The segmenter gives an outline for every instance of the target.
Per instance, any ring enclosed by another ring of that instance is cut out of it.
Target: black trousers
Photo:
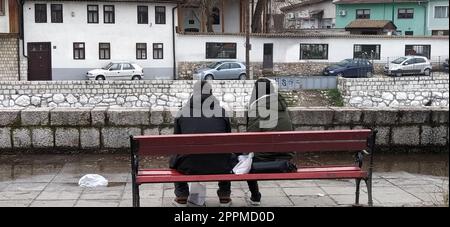
[[[252,195],[258,195],[259,191],[259,189],[258,182],[256,181],[247,181],[248,186],[250,191]]]
[[[217,192],[217,195],[220,197],[230,197],[231,193],[231,182],[225,181],[218,183],[219,188]],[[178,197],[188,197],[189,195],[189,188],[188,183],[184,182],[179,182],[181,183],[175,183],[175,195]]]

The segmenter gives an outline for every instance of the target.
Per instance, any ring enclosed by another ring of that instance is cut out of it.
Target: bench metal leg
[[[361,179],[356,179],[356,192],[355,205],[357,206],[359,205],[360,193],[360,189]]]
[[[133,203],[133,207],[140,207],[140,200],[139,185],[138,185],[134,183],[133,182],[132,191]]]
[[[366,187],[367,185],[368,199],[368,204],[371,208],[373,206],[373,202],[372,187],[372,179],[370,178],[366,179],[365,178]]]

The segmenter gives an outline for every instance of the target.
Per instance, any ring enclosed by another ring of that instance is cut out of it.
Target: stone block
[[[73,148],[75,147],[79,147],[80,137],[79,130],[75,128],[57,128],[55,132],[55,146],[58,147],[69,147]]]
[[[132,126],[149,125],[150,123],[150,110],[146,108],[142,108],[124,109],[118,108],[120,109],[109,109],[107,112],[108,124],[112,126]]]
[[[345,125],[352,124],[357,124],[360,122],[362,114],[362,111],[358,109],[350,108],[331,108],[335,111],[334,114],[334,123],[337,124],[347,124]]]
[[[90,115],[91,113],[91,122],[92,126],[104,126],[106,122],[106,112],[108,108],[104,107],[97,107],[92,109]]]
[[[130,137],[131,135],[136,136],[141,135],[141,129],[139,128],[128,128],[110,127],[106,127],[101,130],[103,144],[104,148],[129,148],[130,144]]]
[[[396,127],[392,129],[392,140],[391,144],[394,145],[403,145],[412,146],[419,145],[420,143],[420,128],[417,126],[408,126],[404,127]]]
[[[19,123],[20,117],[20,109],[10,109],[6,108],[8,109],[0,109],[0,126],[10,126]]]
[[[52,129],[48,128],[35,128],[33,129],[32,130],[32,144],[34,148],[50,148],[54,146],[54,137]]]
[[[153,135],[160,135],[159,128],[155,127],[156,128],[151,128],[145,129],[143,135],[150,135],[148,136]]]
[[[81,129],[80,130],[80,142],[81,148],[85,149],[90,148],[99,148],[100,146],[100,132],[98,129],[94,128],[83,128]]]
[[[18,128],[13,130],[13,138],[12,136],[13,143],[13,147],[16,148],[27,148],[31,147],[32,143],[31,142],[31,133],[30,129],[26,128]]]
[[[21,118],[22,126],[45,126],[49,124],[50,115],[50,111],[54,108],[37,108],[33,109],[25,109],[21,111]]]
[[[11,129],[9,128],[0,128],[0,148],[12,148],[11,137]]]
[[[446,145],[448,141],[447,142],[448,127],[446,126],[434,127],[426,126],[422,126],[421,140],[421,144],[424,145],[439,145],[444,146]]]
[[[394,109],[380,108],[372,108],[368,109],[363,109],[363,119],[362,121],[364,125],[376,125],[374,126],[383,125],[388,125],[395,124],[397,121],[398,111]]]
[[[292,120],[292,123],[296,125],[331,125],[333,122],[333,118],[334,112],[332,109],[326,108],[292,108],[288,111],[290,111],[290,115]]]
[[[448,124],[449,122],[449,111],[448,107],[445,109],[432,109],[431,117],[433,125],[434,124]]]
[[[374,129],[378,131],[376,139],[376,143],[377,145],[381,145],[386,146],[390,144],[390,128],[388,127],[378,127]]]
[[[173,135],[174,133],[174,128],[172,127],[164,127],[166,128],[162,128],[160,134],[163,135]]]
[[[56,108],[50,111],[50,115],[51,125],[62,126],[86,126],[91,124],[91,120],[90,113],[91,109],[89,108]]]
[[[402,109],[399,113],[399,123],[402,124],[421,124],[429,122],[431,117],[431,111],[430,111],[426,109]]]
[[[163,108],[154,108],[156,109],[152,109],[151,112],[150,121],[151,125],[160,125],[164,123],[164,115],[165,113]]]

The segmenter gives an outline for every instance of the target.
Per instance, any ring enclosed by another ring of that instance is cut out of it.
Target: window
[[[145,43],[137,43],[136,46],[136,58],[139,59],[147,59],[147,44]]]
[[[220,13],[220,9],[216,7],[215,6],[212,10],[213,25],[219,25],[221,24],[220,19],[221,18]]]
[[[434,18],[449,18],[448,11],[448,6],[435,6],[434,11]]]
[[[370,19],[370,9],[357,9],[356,12],[356,19]]]
[[[406,45],[405,48],[405,55],[418,55],[426,57],[429,59],[430,59],[431,53],[431,45]]]
[[[405,35],[409,36],[413,36],[414,32],[413,34],[413,31],[405,31]]]
[[[107,60],[111,58],[111,56],[110,43],[99,43],[99,59],[103,60]]]
[[[61,4],[51,4],[51,23],[63,23],[63,5]]]
[[[114,24],[115,22],[115,7],[112,5],[105,5],[104,8],[104,23],[109,24]]]
[[[217,69],[220,70],[230,69],[231,65],[230,63],[226,63],[224,64]]]
[[[148,22],[148,6],[138,6],[137,10],[138,20],[138,24],[148,24],[149,20]]]
[[[97,5],[88,5],[87,7],[87,11],[88,23],[99,23],[99,6]]]
[[[135,69],[131,64],[125,63],[127,64],[122,64],[122,70],[134,70]]]
[[[328,44],[300,44],[300,59],[328,59]]]
[[[0,0],[0,16],[4,16],[5,14],[5,1],[7,0]]]
[[[45,4],[35,4],[35,23],[47,23],[47,5]]]
[[[432,30],[432,35],[435,36],[448,36],[449,34],[449,30]]]
[[[398,10],[398,19],[410,19],[414,18],[414,9],[410,8],[409,9],[405,8],[401,8],[399,9]]]
[[[85,43],[74,43],[73,46],[73,51],[74,51],[73,55],[75,60],[84,60],[85,58]]]
[[[156,6],[155,9],[155,24],[166,24],[166,8],[163,6]]]
[[[358,58],[371,59],[380,60],[381,45],[363,45],[358,44],[354,45],[354,58]]]
[[[415,62],[416,64],[419,63],[426,63],[426,60],[422,58],[415,58]]]
[[[230,69],[240,69],[241,67],[239,64],[235,63],[230,63]]]
[[[113,64],[112,65],[109,69],[111,71],[117,71],[121,70],[121,64],[115,63]]]
[[[209,59],[236,59],[237,53],[236,55],[237,49],[236,51],[237,46],[236,43],[206,43],[206,58]]]
[[[161,43],[154,43],[153,46],[153,59],[163,59],[163,44]]]

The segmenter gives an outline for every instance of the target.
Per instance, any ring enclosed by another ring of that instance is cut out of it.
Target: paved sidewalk
[[[45,157],[21,164],[10,164],[0,158],[0,206],[15,206],[48,207],[52,206],[103,207],[124,207],[131,206],[131,180],[128,160],[122,156],[102,158],[102,156],[82,157],[74,159],[57,156],[52,162],[48,162]],[[262,206],[299,206],[304,207],[327,206],[350,206],[354,203],[355,184],[353,180],[336,181],[328,180],[313,180],[311,181],[283,181],[261,182]],[[444,196],[448,194],[449,183],[447,177],[441,177],[411,174],[406,172],[380,173],[374,174],[374,200],[375,206],[444,206]],[[171,206],[173,196],[173,184],[156,184],[141,186],[141,206],[160,207]],[[105,176],[110,182],[109,188],[84,189],[77,186],[78,181],[84,174],[95,173]],[[241,207],[247,205],[248,190],[245,182],[232,182],[232,189],[233,206]],[[217,183],[207,183],[207,206],[218,206],[219,202],[216,196]],[[361,202],[367,204],[367,195],[365,185],[362,186]]]

